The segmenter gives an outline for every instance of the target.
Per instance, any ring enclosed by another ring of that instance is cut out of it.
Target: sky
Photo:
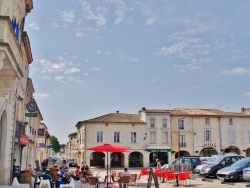
[[[232,112],[240,112],[242,107],[250,108],[250,17],[250,0],[126,0],[33,0],[34,8],[27,16],[25,22],[25,30],[28,34],[32,50],[33,60],[28,73],[33,82],[35,90],[34,96],[50,134],[56,136],[61,144],[67,144],[69,134],[77,131],[75,126],[78,122],[118,111],[122,113],[137,114],[142,107],[150,109],[201,108],[219,109]]]

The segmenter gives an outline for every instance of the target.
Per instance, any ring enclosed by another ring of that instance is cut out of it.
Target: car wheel
[[[240,172],[238,175],[238,179],[239,181],[243,181],[243,172]]]

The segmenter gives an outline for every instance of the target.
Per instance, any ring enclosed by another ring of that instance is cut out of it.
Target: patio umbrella
[[[108,171],[108,153],[111,152],[124,152],[128,151],[128,148],[126,147],[114,145],[108,144],[107,143],[105,144],[89,148],[86,150],[91,150],[97,152],[106,152],[107,154],[107,188],[108,188],[108,174],[109,176]]]

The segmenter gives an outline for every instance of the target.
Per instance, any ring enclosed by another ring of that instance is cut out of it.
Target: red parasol
[[[107,188],[108,186],[108,174],[109,176],[108,171],[108,152],[124,152],[128,151],[128,148],[126,147],[114,145],[108,144],[104,144],[102,145],[93,147],[86,149],[89,150],[90,150],[98,152],[107,152]]]

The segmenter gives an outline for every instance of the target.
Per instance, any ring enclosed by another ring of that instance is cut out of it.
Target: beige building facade
[[[216,109],[184,109],[186,108],[168,110],[154,109],[147,109],[143,107],[138,114],[134,114],[112,113],[95,118],[83,121],[79,121],[76,125],[77,131],[77,135],[74,134],[75,143],[79,149],[78,161],[86,160],[90,166],[107,166],[106,156],[105,152],[96,152],[88,150],[89,148],[107,143],[128,147],[130,151],[117,154],[111,154],[111,166],[129,167],[140,166],[146,167],[155,166],[155,159],[160,159],[163,164],[169,163],[179,156],[209,156],[221,153],[227,153],[231,152],[250,157],[250,116],[249,109],[242,109],[241,113],[227,112]],[[136,134],[136,143],[131,143],[131,134]]]
[[[33,8],[33,0],[0,0],[0,171],[5,172],[0,174],[0,185],[9,185],[12,181],[12,160],[16,158],[17,164],[21,164],[21,169],[23,170],[27,168],[29,164],[34,165],[35,158],[41,160],[47,156],[46,148],[42,149],[37,145],[43,143],[48,143],[48,136],[41,138],[39,135],[39,130],[43,130],[46,136],[47,127],[41,122],[43,119],[42,115],[34,99],[33,94],[35,92],[32,80],[28,77],[29,73],[29,66],[33,60],[28,34],[24,30],[25,17],[28,15]]]

